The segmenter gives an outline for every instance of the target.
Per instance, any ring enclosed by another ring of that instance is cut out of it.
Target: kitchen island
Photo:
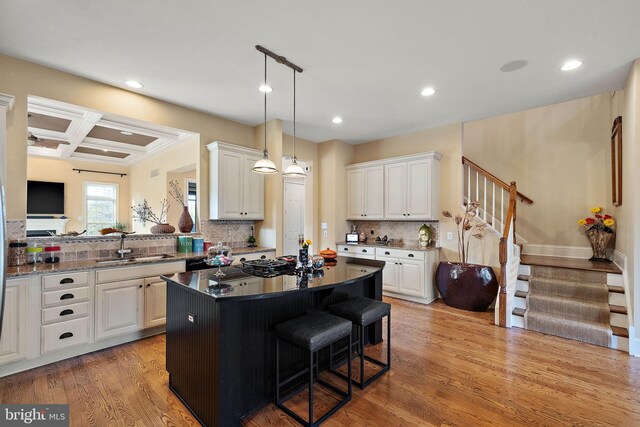
[[[166,367],[169,374],[169,387],[205,426],[238,426],[241,418],[273,401],[275,388],[275,325],[314,310],[322,310],[334,303],[356,296],[361,296],[380,300],[382,296],[382,270],[384,262],[341,257],[335,266],[326,266],[319,272],[302,276],[288,275],[266,278],[250,275],[235,267],[222,267],[225,277],[218,279],[215,274],[218,270],[208,270],[180,273],[171,277],[162,277],[167,283]],[[291,348],[282,358],[283,377],[300,371],[306,359],[305,352]],[[372,343],[380,342],[382,338],[381,321],[368,327],[366,341]],[[320,357],[320,367],[327,365],[327,354]]]

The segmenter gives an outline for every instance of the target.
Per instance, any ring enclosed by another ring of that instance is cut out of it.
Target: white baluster
[[[493,182],[492,185],[492,212],[491,210],[492,225],[491,225],[495,230],[495,222],[496,224],[495,217],[495,182]]]
[[[486,224],[487,214],[487,179],[485,175],[484,180],[484,195],[483,193],[484,199],[483,206],[484,216],[484,220]]]
[[[467,166],[467,179],[468,181],[467,188],[466,200],[467,204],[470,200],[471,190],[471,167],[469,166]]]
[[[476,194],[475,201],[478,201],[479,199],[479,173],[480,172],[476,171]]]

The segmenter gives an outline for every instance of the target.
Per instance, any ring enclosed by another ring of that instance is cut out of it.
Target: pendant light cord
[[[267,56],[265,52],[264,59],[264,82],[265,86],[264,99],[264,156],[267,157],[267,92],[266,88],[267,84]]]
[[[297,70],[293,69],[293,161],[296,162],[296,153],[295,149],[296,143],[296,71]]]

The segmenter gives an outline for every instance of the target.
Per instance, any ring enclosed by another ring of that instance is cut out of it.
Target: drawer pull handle
[[[70,293],[67,293],[63,295],[60,298],[60,300],[73,299],[74,297],[74,295]]]
[[[260,259],[264,259],[262,260],[266,259],[266,255],[262,255]]]
[[[414,257],[414,254],[409,254],[408,257]]]
[[[66,309],[61,312],[60,311],[60,316],[63,316],[70,315],[74,314],[74,311],[70,309]]]
[[[390,255],[390,252],[386,251],[385,254],[386,255]]]
[[[240,258],[240,262],[244,263],[246,260],[246,258],[242,257],[244,258]]]
[[[363,253],[367,253],[367,250],[365,249],[362,250]]]
[[[349,248],[344,248],[344,251],[349,251]]]
[[[69,332],[64,332],[66,333],[61,334],[59,338],[60,340],[73,337],[73,333]]]
[[[74,283],[74,280],[71,278],[65,278],[59,281],[60,284],[69,284]]]

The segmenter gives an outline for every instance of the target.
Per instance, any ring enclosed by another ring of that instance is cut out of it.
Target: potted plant
[[[609,242],[614,234],[615,221],[613,217],[603,213],[602,207],[595,207],[590,210],[595,216],[579,219],[578,224],[585,228],[585,232],[590,241],[593,253],[589,261],[594,261],[611,262],[606,253]]]
[[[444,217],[453,219],[457,227],[457,233],[458,253],[460,262],[440,262],[436,270],[436,284],[441,295],[446,304],[455,308],[472,311],[486,311],[497,296],[498,286],[496,275],[490,266],[467,263],[471,239],[483,239],[486,224],[477,219],[477,214],[479,203],[473,200],[466,207],[463,214],[458,214],[454,217],[448,210],[441,213]]]
[[[183,233],[188,233],[192,231],[194,223],[192,218],[188,210],[188,206],[184,204],[185,201],[183,192],[176,180],[171,180],[169,183],[169,192],[170,196],[180,204],[184,208],[178,222],[178,229]]]
[[[165,222],[168,210],[169,204],[165,198],[161,203],[161,210],[159,215],[154,214],[146,199],[142,201],[144,202],[132,207],[134,213],[132,218],[136,221],[141,222],[144,226],[147,222],[151,222],[157,224],[149,230],[154,234],[170,234],[175,232],[175,227],[172,226]]]

